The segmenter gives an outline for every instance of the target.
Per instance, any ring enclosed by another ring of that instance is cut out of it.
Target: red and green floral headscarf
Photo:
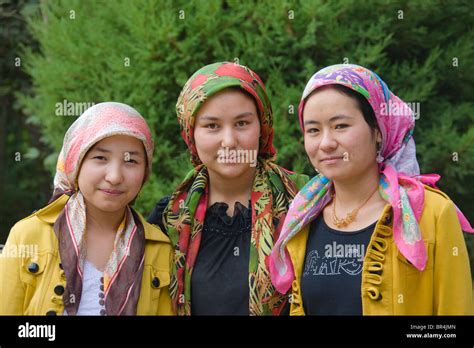
[[[175,310],[178,315],[191,315],[191,277],[198,253],[208,201],[208,170],[201,162],[198,156],[194,140],[194,127],[197,111],[211,96],[224,89],[232,87],[242,88],[254,98],[258,109],[261,131],[257,166],[251,196],[252,222],[249,268],[249,315],[279,315],[287,303],[287,296],[278,293],[271,283],[267,262],[274,243],[277,239],[289,204],[297,190],[293,174],[273,163],[276,153],[273,143],[272,110],[264,85],[258,75],[248,68],[238,64],[225,62],[208,65],[197,71],[186,83],[179,97],[176,107],[182,136],[188,147],[195,168],[191,171],[173,194],[164,214],[164,221],[174,248],[174,266],[170,288]]]
[[[259,151],[259,156],[263,159],[273,159],[276,153],[273,143],[272,111],[270,102],[263,83],[259,76],[247,67],[234,63],[230,63],[224,62],[211,64],[204,67],[197,71],[186,83],[179,97],[176,107],[178,118],[181,128],[181,134],[188,147],[191,154],[191,159],[194,165],[199,165],[201,162],[198,156],[194,141],[194,125],[196,115],[199,109],[208,98],[226,88],[235,87],[241,88],[251,95],[255,99],[260,117],[261,133]]]

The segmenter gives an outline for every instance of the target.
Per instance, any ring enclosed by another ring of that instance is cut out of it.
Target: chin
[[[248,169],[251,168],[248,164],[219,164],[218,168],[215,167],[211,169],[215,173],[223,178],[228,179],[235,179],[247,173]]]
[[[112,213],[117,212],[125,208],[127,205],[124,201],[116,202],[111,202],[103,201],[97,202],[98,203],[91,202],[94,206],[97,209],[105,213]]]
[[[119,212],[120,211],[126,207],[126,203],[125,205],[106,205],[98,206],[97,208],[104,212],[109,213]]]
[[[330,180],[333,181],[343,180],[347,178],[347,173],[342,173],[342,172],[338,170],[331,169],[329,170],[324,170],[326,171],[320,170],[320,174],[321,174]]]

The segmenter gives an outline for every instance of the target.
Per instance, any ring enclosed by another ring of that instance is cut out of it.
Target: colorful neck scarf
[[[276,291],[272,285],[266,262],[284,220],[289,203],[297,191],[288,171],[274,164],[275,152],[273,141],[272,113],[270,103],[261,79],[247,67],[232,63],[216,63],[204,67],[195,73],[184,86],[176,105],[178,118],[182,130],[181,134],[189,149],[192,161],[195,166],[172,196],[164,214],[169,236],[175,249],[175,256],[170,289],[175,311],[179,315],[191,315],[191,278],[199,248],[208,201],[208,186],[209,178],[207,168],[200,162],[195,146],[193,134],[196,112],[210,96],[228,87],[239,87],[253,96],[257,104],[261,127],[261,135],[257,166],[251,196],[252,223],[249,270],[249,315],[278,315],[286,305],[288,299]]]
[[[54,191],[52,201],[63,194],[70,196],[62,212],[55,223],[54,229],[59,241],[59,251],[62,265],[66,275],[67,285],[63,298],[66,311],[70,315],[77,314],[82,288],[85,257],[84,249],[86,222],[86,204],[83,196],[77,186],[77,179],[82,161],[87,152],[98,142],[108,137],[116,135],[126,135],[137,138],[144,144],[147,160],[147,166],[145,180],[150,174],[153,151],[153,144],[150,131],[145,121],[136,110],[124,104],[109,102],[95,105],[84,112],[71,126],[66,133],[57,164],[57,170],[54,180]],[[116,235],[113,251],[104,271],[104,298],[107,315],[135,315],[140,291],[143,268],[145,240],[143,227],[138,216],[131,208],[127,206],[125,216]]]
[[[304,132],[303,111],[306,98],[316,89],[322,86],[338,84],[345,86],[361,94],[367,99],[374,111],[379,129],[382,135],[381,154],[383,158],[379,166],[380,175],[379,192],[383,199],[393,207],[393,234],[395,243],[402,254],[419,270],[424,270],[427,260],[426,249],[418,226],[424,206],[424,184],[434,187],[440,176],[435,174],[420,175],[414,141],[412,136],[415,122],[412,111],[405,103],[391,92],[383,80],[375,73],[361,66],[343,64],[326,67],[312,76],[305,89],[299,107],[299,120],[301,128]],[[272,252],[269,263],[273,283],[279,292],[286,293],[291,286],[294,276],[293,266],[286,247],[288,241],[313,220],[331,200],[332,182],[322,175],[318,175],[309,182],[296,196],[291,205],[280,236]],[[462,213],[457,209],[458,216],[463,230],[469,232],[474,231]]]

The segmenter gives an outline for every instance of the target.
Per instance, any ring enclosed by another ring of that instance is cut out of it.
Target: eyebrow
[[[216,121],[220,119],[219,117],[208,115],[204,115],[199,117],[199,120]],[[238,115],[233,118],[235,119],[239,119],[254,115],[256,114],[252,112],[243,112],[245,113],[238,114]]]
[[[93,148],[92,151],[96,151],[104,153],[110,153],[113,151],[99,147],[95,148]],[[143,153],[138,151],[126,151],[123,153],[127,153],[131,155],[142,156],[143,156]]]
[[[143,156],[143,153],[138,151],[126,151],[123,153],[129,153],[130,155]]]
[[[111,151],[103,148],[97,147],[95,148],[93,148],[92,151],[96,151],[106,153],[111,153]]]
[[[345,115],[339,114],[341,115],[336,115],[330,118],[328,122],[330,123],[336,121],[346,119],[353,119],[353,117]],[[304,122],[304,125],[315,124],[320,124],[321,122],[313,120],[309,120]]]

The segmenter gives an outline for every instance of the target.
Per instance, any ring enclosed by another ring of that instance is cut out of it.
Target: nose
[[[107,167],[106,171],[105,180],[111,184],[112,185],[117,185],[123,182],[123,172],[122,163],[118,163],[120,162],[118,161],[114,162],[111,162]]]
[[[224,148],[235,148],[237,144],[237,140],[236,135],[233,129],[232,128],[228,128],[224,130],[222,134],[221,146]]]
[[[321,136],[321,140],[319,144],[319,147],[322,151],[327,152],[331,152],[337,148],[337,143],[335,139],[330,131],[325,131],[327,132],[323,132]]]

